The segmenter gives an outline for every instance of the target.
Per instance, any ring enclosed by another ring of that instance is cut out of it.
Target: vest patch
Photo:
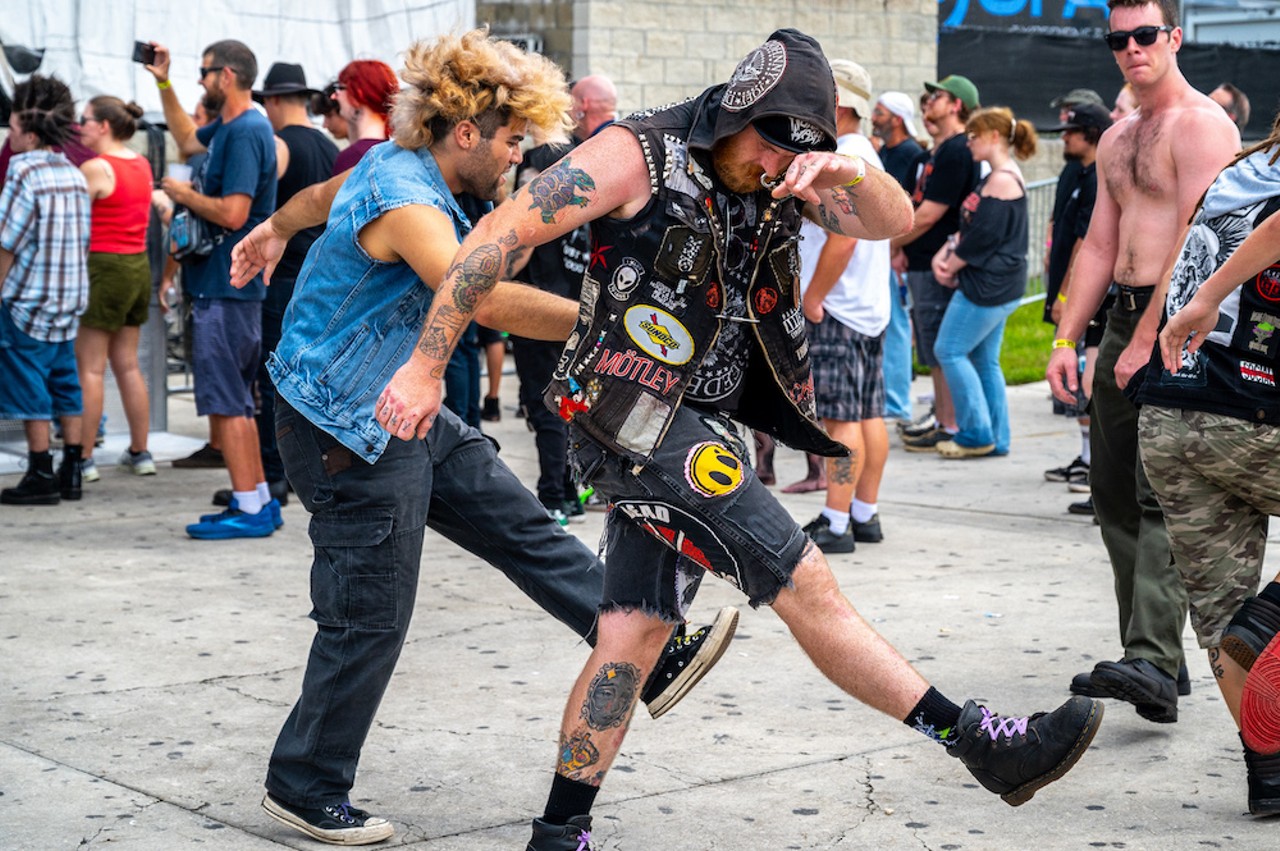
[[[673,316],[664,310],[650,305],[636,305],[625,312],[623,321],[627,334],[640,349],[663,363],[679,366],[688,362],[694,354],[693,340],[686,328]]]
[[[695,444],[689,451],[685,463],[684,472],[686,481],[696,493],[709,498],[728,495],[738,489],[744,481],[744,464],[726,446],[717,442],[706,441]]]
[[[735,69],[721,100],[721,107],[730,112],[738,112],[751,106],[776,86],[781,79],[787,65],[786,48],[781,42],[770,40],[748,54]]]
[[[644,268],[640,261],[630,257],[626,257],[620,263],[614,273],[608,288],[611,297],[618,301],[627,301],[643,278]]]
[[[1248,361],[1240,361],[1240,375],[1243,380],[1261,384],[1271,387],[1276,386],[1273,370],[1269,367]]]
[[[660,366],[651,359],[631,350],[613,352],[603,347],[594,372],[638,383],[664,395],[672,390],[679,381],[679,376],[670,370]]]
[[[661,503],[630,500],[619,500],[613,505],[651,535],[690,561],[706,570],[711,570],[739,589],[742,585],[738,562],[732,550],[728,548],[714,530],[704,522],[677,506]]]
[[[1275,264],[1261,271],[1255,278],[1255,286],[1259,295],[1270,302],[1280,302],[1280,264]]]

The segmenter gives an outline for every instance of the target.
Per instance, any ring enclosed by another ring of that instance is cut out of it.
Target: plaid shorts
[[[885,390],[883,368],[883,334],[868,338],[827,314],[819,325],[806,321],[814,381],[817,412],[820,417],[841,422],[855,422],[883,418],[885,413]]]

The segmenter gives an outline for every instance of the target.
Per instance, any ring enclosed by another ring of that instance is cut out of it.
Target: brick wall
[[[636,0],[477,0],[477,22],[488,22],[496,34],[531,32],[543,36],[545,53],[563,65],[572,78],[594,73],[607,75],[618,85],[621,112],[660,105],[699,93],[708,85],[725,81],[740,58],[763,41],[773,29],[792,26],[818,38],[830,58],[849,58],[866,66],[877,91],[899,89],[915,95],[924,81],[936,77],[937,0]]]

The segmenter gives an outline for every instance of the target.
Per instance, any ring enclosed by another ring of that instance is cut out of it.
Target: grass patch
[[[1007,320],[1001,353],[1001,366],[1008,385],[1012,386],[1040,381],[1044,379],[1055,330],[1053,326],[1043,322],[1043,301],[1039,300],[1019,307]],[[914,372],[918,375],[928,375],[928,368],[914,361]]]

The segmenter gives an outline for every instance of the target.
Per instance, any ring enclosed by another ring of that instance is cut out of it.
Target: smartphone
[[[151,45],[145,42],[135,41],[132,58],[133,62],[149,65],[155,64],[156,53],[155,48]]]

